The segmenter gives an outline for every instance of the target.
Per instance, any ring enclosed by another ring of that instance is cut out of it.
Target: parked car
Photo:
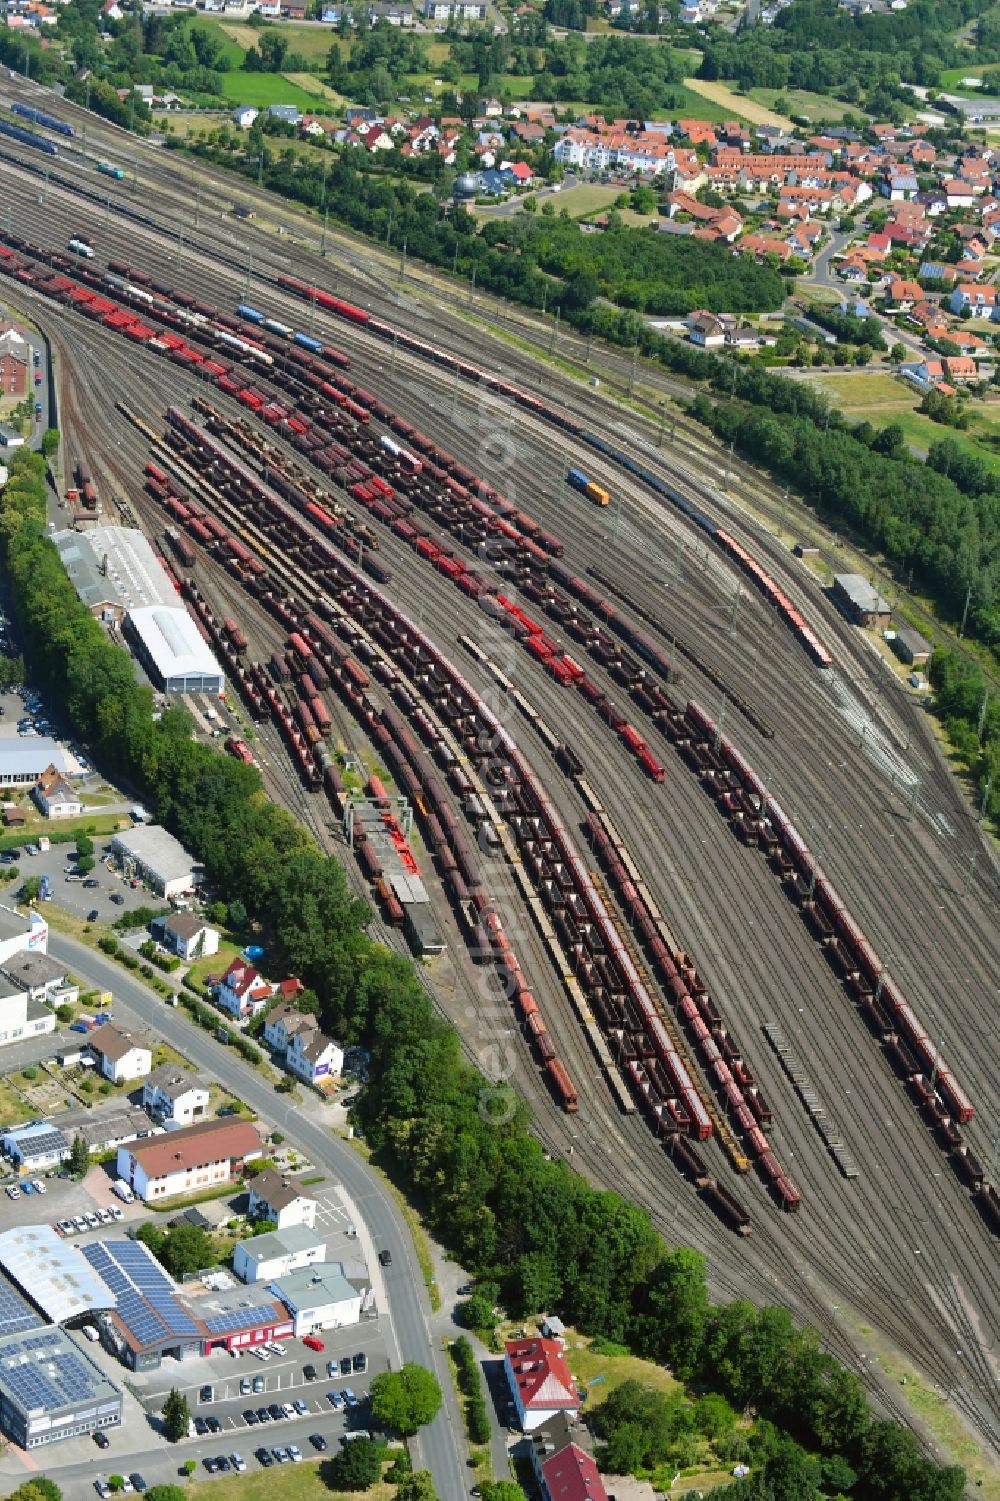
[[[340,1363],[340,1375],[349,1375],[352,1371],[352,1361],[350,1356],[341,1358]]]
[[[314,1382],[317,1378],[317,1372],[315,1366],[308,1364],[303,1369],[303,1377],[306,1382]]]
[[[99,918],[99,913],[98,909],[91,909],[87,917],[87,922],[96,922]]]
[[[258,1420],[255,1410],[248,1408],[243,1411],[243,1416],[244,1420],[248,1426],[257,1426]]]
[[[240,1381],[239,1391],[241,1395],[246,1395],[250,1394],[252,1389],[251,1380],[250,1376],[244,1376]]]
[[[102,1478],[98,1478],[94,1483],[94,1487],[97,1493],[102,1499],[102,1501],[110,1495],[110,1487],[107,1481]]]
[[[327,1442],[323,1435],[318,1433],[315,1433],[309,1436],[309,1441],[317,1452],[323,1452],[327,1450]]]
[[[214,1434],[221,1432],[221,1421],[216,1417],[212,1416],[206,1419],[207,1426],[210,1432]]]
[[[47,1191],[45,1183],[41,1179],[37,1179],[32,1180],[32,1185],[35,1192],[44,1195]]]
[[[100,1449],[106,1449],[110,1447],[110,1442],[106,1434],[101,1430],[95,1430],[93,1433],[93,1441]]]
[[[118,892],[113,892],[110,897],[110,901],[117,906],[124,905],[125,899],[123,895]]]
[[[290,1460],[296,1463],[301,1462],[302,1458],[301,1452],[297,1445],[291,1444],[287,1446],[287,1450]]]
[[[254,1394],[263,1393],[266,1389],[266,1378],[261,1374],[257,1374],[252,1379],[252,1390]]]
[[[214,1400],[214,1387],[210,1384],[206,1384],[201,1387],[199,1393],[199,1402],[205,1404],[211,1404]]]
[[[353,1356],[353,1369],[354,1373],[365,1373],[367,1369],[367,1356],[365,1352],[359,1352]]]
[[[279,1421],[284,1415],[282,1408],[276,1402],[268,1405],[268,1411],[272,1419]]]
[[[11,1184],[6,1186],[5,1191],[9,1199],[14,1200],[21,1198],[21,1190],[17,1185]]]
[[[262,1467],[267,1468],[271,1467],[275,1462],[269,1449],[262,1447],[255,1451],[255,1455]]]
[[[270,1413],[267,1407],[261,1407],[256,1410],[257,1419],[259,1423],[267,1423],[270,1419]]]
[[[244,1473],[247,1467],[246,1463],[238,1452],[232,1452],[229,1457],[230,1463],[234,1471],[238,1473]]]
[[[335,1391],[331,1391],[327,1393],[327,1398],[334,1410],[341,1411],[346,1407],[346,1403],[339,1393]]]
[[[145,1492],[148,1488],[143,1476],[138,1472],[131,1472],[130,1478],[134,1489],[136,1493],[141,1494]]]
[[[308,1406],[304,1400],[300,1399],[295,1399],[293,1403],[295,1411],[299,1416],[305,1416],[308,1412]]]
[[[205,1417],[197,1416],[194,1420],[195,1429],[198,1436],[206,1436],[209,1430]]]
[[[325,1349],[324,1342],[317,1335],[309,1335],[304,1338],[303,1342],[306,1347],[317,1352],[321,1352]]]

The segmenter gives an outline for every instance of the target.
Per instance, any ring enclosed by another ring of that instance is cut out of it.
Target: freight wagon
[[[570,468],[567,473],[567,480],[570,485],[602,507],[607,506],[610,502],[610,494],[604,488],[589,480],[587,476],[575,468]]]
[[[86,242],[77,238],[71,238],[68,243],[68,249],[75,254],[87,259],[92,259],[94,256],[94,249]]]

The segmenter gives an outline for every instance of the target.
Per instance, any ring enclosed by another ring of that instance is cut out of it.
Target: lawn
[[[191,27],[205,32],[214,34],[221,45],[223,54],[232,69],[238,69],[244,60],[246,48],[254,42],[241,45],[232,35],[233,28],[224,27],[214,20],[199,17],[191,20]]]
[[[304,1459],[302,1463],[286,1465],[267,1470],[253,1469],[242,1475],[232,1473],[203,1482],[184,1486],[185,1493],[197,1501],[355,1501],[334,1491],[322,1477],[321,1472],[329,1462],[328,1458],[323,1461],[312,1461]],[[382,1481],[364,1493],[370,1501],[388,1501],[394,1488]]]
[[[596,184],[581,184],[562,191],[551,199],[558,213],[564,210],[573,218],[590,217],[610,209],[622,191],[621,187]]]
[[[232,961],[240,956],[241,947],[233,942],[223,938],[216,954],[197,960],[187,972],[188,976],[199,988],[203,988],[209,976],[223,975]]]
[[[774,110],[775,102],[779,98],[787,103],[789,114],[813,121],[826,120],[841,121],[846,113],[864,114],[863,110],[830,96],[792,89],[779,90],[764,88],[756,88],[751,91],[751,98],[770,109]]]
[[[989,97],[991,89],[1000,88],[1000,64],[978,65],[972,64],[943,71],[940,76],[940,87],[949,92],[963,92],[974,97]],[[975,78],[988,81],[987,86],[981,89],[975,88],[963,90],[962,79]]]
[[[924,456],[933,442],[946,438],[952,439],[964,451],[980,459],[991,468],[1000,472],[1000,403],[969,402],[970,428],[965,431],[945,427],[916,411],[921,395],[890,375],[823,375],[816,378],[816,383],[847,416],[855,420],[868,420],[877,425],[896,423],[901,427],[911,447]]]
[[[304,112],[313,111],[316,97],[280,74],[252,73],[234,71],[222,75],[224,98],[234,105],[249,105],[265,108],[272,104],[287,104],[295,106]]]
[[[22,1122],[37,1116],[38,1112],[27,1104],[6,1079],[0,1078],[0,1127],[5,1128]]]

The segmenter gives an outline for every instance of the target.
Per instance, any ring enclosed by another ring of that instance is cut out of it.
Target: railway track
[[[599,1179],[608,1175],[609,1152],[595,1143],[600,1121],[596,1116],[592,1122],[595,1140],[580,1134],[575,1141],[567,1134],[564,1122],[551,1120],[543,1112],[539,1129],[551,1132],[551,1141],[565,1154],[572,1146],[574,1159],[578,1165],[585,1165]],[[581,737],[580,744],[588,744],[593,737],[591,722],[580,715],[575,705],[570,715],[566,702],[540,673],[526,666],[524,673],[532,695],[540,698],[548,713],[561,719],[573,733]],[[602,748],[599,757],[595,752],[596,780],[604,778],[621,784],[623,791],[628,788],[640,807],[649,790],[637,783],[633,789],[629,779],[630,768],[623,773],[620,754]],[[769,1288],[773,1296],[774,1284],[768,1279],[773,1273],[756,1274],[745,1267],[739,1269],[727,1259],[727,1270],[714,1274],[727,1280],[737,1290],[752,1285],[758,1295],[766,1296]],[[809,1254],[808,1243],[800,1245],[797,1253],[782,1250],[778,1244],[768,1246],[767,1263],[769,1267],[779,1266],[781,1275],[788,1274],[797,1284],[803,1281],[802,1268],[795,1266],[796,1253],[803,1261]],[[621,1123],[617,1140],[627,1143],[629,1149],[636,1152],[635,1161],[646,1165],[638,1168],[634,1177],[638,1180],[646,1171],[653,1178],[654,1164],[661,1179],[663,1170],[662,1155],[655,1152],[638,1154],[638,1142],[633,1141],[632,1123]],[[456,629],[454,603],[449,599],[446,606],[427,613],[426,624],[445,639],[452,639]],[[573,555],[585,558],[596,547],[601,547],[597,519],[588,517],[581,522],[579,541]],[[824,1316],[830,1318],[828,1309],[824,1312],[824,1304],[841,1295],[820,1292],[807,1297],[808,1287],[807,1283],[804,1296],[809,1318],[825,1329]],[[777,727],[783,755],[793,760],[800,751],[804,737],[792,735],[787,713]],[[935,1358],[945,1337],[940,1331],[947,1327],[947,1320],[942,1321],[940,1310],[934,1324],[935,1334],[918,1345],[922,1352],[921,1360],[929,1362]],[[923,1169],[916,1169],[906,1200],[908,1205],[918,1201],[921,1195],[925,1203],[927,1198],[926,1183],[921,1173],[926,1172],[927,1153],[917,1153],[917,1160],[924,1164]],[[756,891],[757,883],[752,875],[743,869],[736,881],[720,886],[723,897],[718,904],[719,909],[728,908],[739,884],[746,881],[749,891]],[[780,686],[782,674],[787,671],[788,664],[779,656],[775,671],[768,671],[766,664],[761,665],[762,692],[776,692]],[[667,849],[677,838],[676,814],[672,811],[666,819],[658,813],[654,827],[657,838],[665,838]],[[725,866],[732,857],[732,847],[710,833],[711,844],[719,850],[719,864],[705,876],[713,879],[725,876]],[[813,795],[811,789],[822,776],[821,758],[817,757],[803,768],[807,774],[802,776],[803,796],[807,799]],[[900,1314],[900,1326],[895,1332],[904,1348],[914,1348],[915,1328],[921,1320],[915,1316],[911,1322]],[[859,1076],[871,1075],[870,1040],[861,1037],[858,1041],[856,1064]],[[691,1229],[697,1239],[703,1232],[695,1210],[689,1206],[687,1198],[679,1195],[677,1201],[677,1214],[682,1204],[685,1212],[685,1229]],[[669,1210],[664,1214],[662,1191],[658,1186],[651,1193],[647,1187],[645,1198],[650,1201],[660,1223],[671,1226]],[[558,519],[565,523],[565,510],[560,511],[555,501],[549,502],[540,498],[535,508],[542,520]],[[741,955],[737,944],[720,956],[725,962],[725,972],[739,975]],[[684,807],[693,827],[704,827],[704,808],[693,798]],[[963,1306],[959,1292],[953,1292],[948,1299],[939,1290],[938,1295],[951,1320],[957,1319],[956,1309]],[[863,776],[869,764],[867,757],[851,759],[847,774],[847,781]],[[441,398],[448,393],[447,381],[432,381],[428,371],[426,377],[428,391],[441,405]],[[886,1232],[875,1255],[882,1255],[891,1264],[894,1253],[894,1245],[891,1236]],[[704,858],[704,851],[685,831],[682,848],[686,854]],[[824,1046],[832,1055],[840,1042],[832,1027],[821,1034]],[[520,461],[516,472],[526,486],[533,466],[531,456]],[[962,1213],[955,1202],[946,1193],[941,1201],[943,1214],[947,1216]],[[875,842],[865,854],[881,868],[885,851]],[[688,915],[696,922],[705,923],[706,911],[689,900]],[[865,1269],[865,1257],[862,1253],[851,1267],[852,1278],[843,1278],[844,1287]],[[771,1226],[765,1221],[764,1225],[755,1225],[754,1247],[761,1246]],[[780,1239],[787,1244],[797,1236],[797,1227],[788,1227],[782,1222]],[[850,1248],[847,1238],[843,1243],[837,1238],[838,1255],[849,1256]],[[959,952],[964,948],[964,944],[975,940],[976,927],[970,924]],[[668,877],[665,889],[662,884],[658,889],[675,898],[679,896]],[[745,623],[748,629],[759,630],[759,621],[752,613]],[[822,717],[822,705],[816,705],[815,712],[818,725],[829,725]],[[909,1124],[897,1120],[896,1125],[904,1136],[913,1129]],[[849,640],[845,631],[845,648],[849,651],[848,662],[857,650]],[[721,916],[709,914],[709,926],[714,933]],[[753,910],[753,903],[743,903],[735,910],[748,913]],[[698,623],[698,635],[704,639],[705,623],[703,614]],[[457,421],[448,428],[458,437],[462,424]],[[415,582],[410,597],[416,601],[421,591]],[[710,955],[706,970],[709,975],[716,966]],[[793,680],[798,691],[801,678],[797,675]],[[697,599],[690,602],[692,612],[697,608]],[[880,1161],[880,1168],[891,1168],[891,1164]],[[769,933],[767,938],[780,937],[780,932]],[[935,1272],[936,1284],[941,1284],[941,1275]],[[881,1300],[873,1298],[870,1305],[875,1307]],[[876,1154],[881,1137],[877,1135],[875,1145]],[[807,1169],[811,1180],[813,1174],[813,1164]],[[825,1190],[820,1190],[826,1211]],[[866,809],[873,809],[872,801],[866,801]],[[830,1338],[843,1341],[843,1333]],[[150,369],[148,358],[141,368]],[[399,556],[405,558],[409,556],[400,549]],[[535,441],[532,435],[531,449],[534,453]],[[804,966],[808,971],[812,982],[812,968]],[[948,1023],[954,1031],[954,1017]],[[455,441],[455,451],[463,452]],[[680,1217],[672,1223],[675,1230]],[[840,1213],[834,1210],[834,1222]],[[588,1124],[583,1120],[573,1126]],[[975,1274],[978,1280],[982,1274],[981,1270]],[[465,623],[470,624],[473,617],[468,617]],[[851,828],[852,840],[857,832]],[[771,1094],[775,1095],[775,1087],[771,1085]],[[468,403],[463,403],[463,409],[468,410]],[[832,1005],[828,994],[826,1004]],[[812,1025],[818,1025],[814,1015]],[[644,1197],[637,1190],[637,1197]],[[137,355],[137,367],[141,362]],[[842,879],[838,871],[838,883]],[[948,1228],[942,1225],[942,1233]],[[721,962],[717,969],[723,970]],[[746,1255],[746,1246],[741,1251]]]

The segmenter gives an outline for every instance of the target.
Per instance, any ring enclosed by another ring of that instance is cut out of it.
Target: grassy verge
[[[441,1308],[441,1294],[435,1277],[429,1239],[417,1211],[413,1208],[374,1160],[366,1143],[353,1136],[349,1143],[379,1175],[382,1181],[393,1196],[410,1232],[419,1266],[429,1297],[432,1310],[436,1312]]]
[[[196,1501],[353,1501],[331,1488],[328,1477],[329,1460],[313,1461],[303,1459],[302,1463],[283,1466],[266,1470],[253,1470],[241,1475],[231,1474],[186,1486],[184,1492]],[[386,1482],[380,1482],[364,1493],[370,1501],[389,1501],[394,1488]]]

